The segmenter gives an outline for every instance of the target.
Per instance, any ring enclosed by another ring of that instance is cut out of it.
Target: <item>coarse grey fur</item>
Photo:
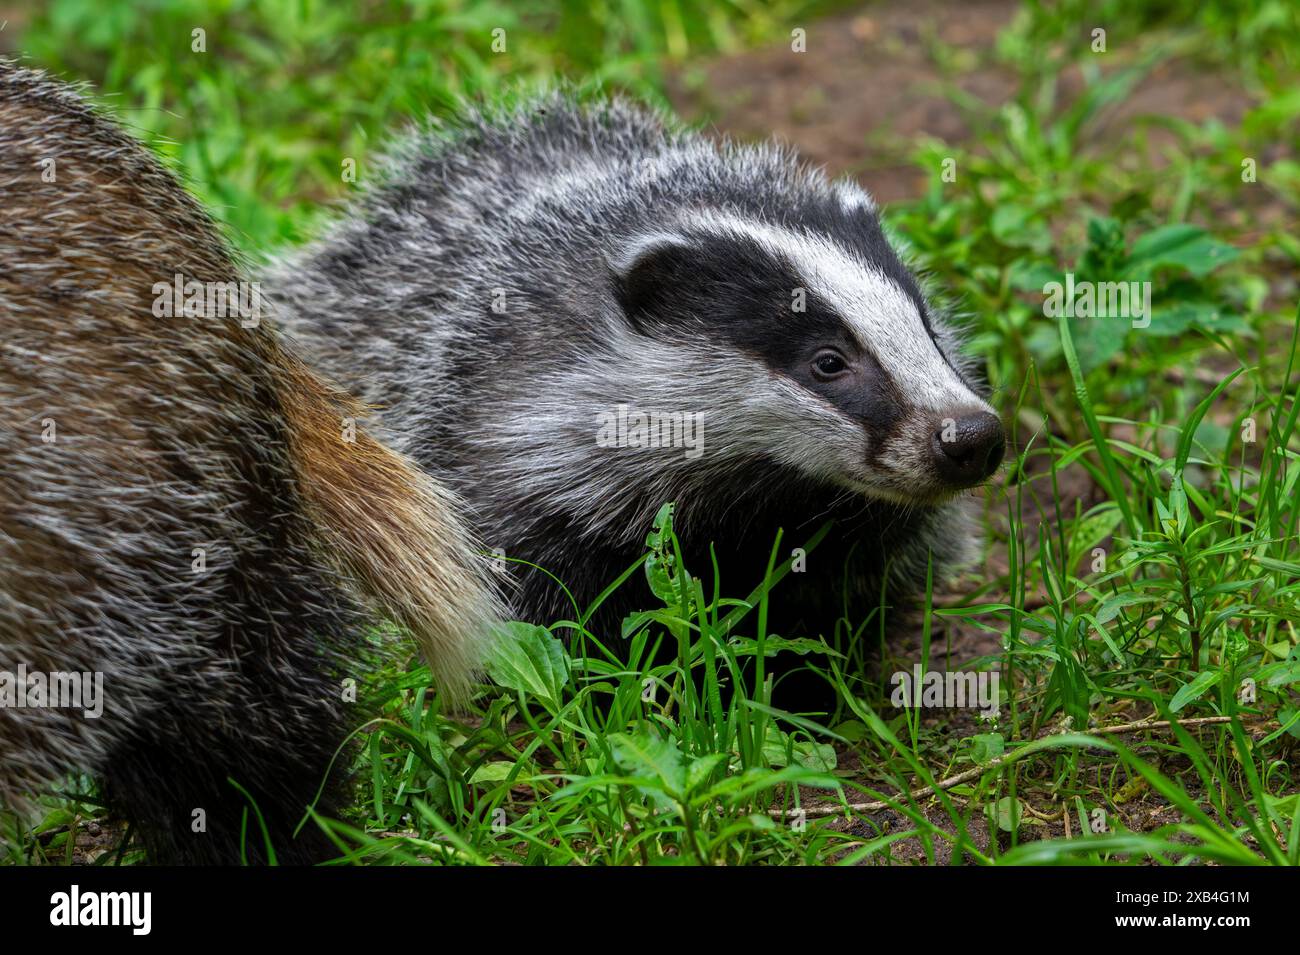
[[[421,472],[361,431],[353,443],[342,440],[344,420],[357,412],[353,400],[325,386],[279,344],[268,316],[160,313],[157,288],[179,275],[196,282],[225,284],[241,278],[236,262],[207,215],[147,151],[65,85],[0,59],[0,559],[0,805],[27,811],[31,797],[75,771],[98,774],[109,804],[137,824],[152,862],[221,863],[267,860],[260,818],[281,862],[312,862],[335,848],[312,822],[293,838],[309,804],[328,817],[345,805],[346,739],[367,715],[346,698],[345,678],[360,680],[377,653],[373,633],[379,614],[400,621],[423,642],[441,679],[454,690],[467,686],[496,612],[491,589],[447,496]],[[18,674],[73,674],[102,680],[102,710],[29,704],[13,690]]]
[[[953,327],[930,305],[881,232],[874,204],[854,183],[830,181],[779,146],[717,143],[620,99],[581,104],[565,93],[550,93],[509,108],[468,109],[462,119],[409,136],[371,187],[320,241],[275,263],[266,282],[291,331],[323,368],[377,409],[379,426],[406,452],[469,499],[480,537],[505,555],[540,565],[568,584],[583,607],[640,555],[652,518],[664,500],[677,502],[676,522],[690,570],[709,581],[713,543],[726,595],[741,596],[760,581],[777,528],[784,528],[783,558],[831,517],[836,529],[774,595],[775,623],[786,634],[831,632],[845,607],[856,622],[876,606],[886,576],[895,604],[924,584],[928,554],[937,560],[936,579],[973,554],[979,542],[967,503],[938,482],[922,459],[934,427],[949,411],[990,411]],[[803,331],[816,326],[861,345],[865,395],[849,413],[781,368],[781,352],[803,347]],[[599,424],[619,408],[703,415],[703,454],[690,456],[680,447],[607,447],[596,441]],[[544,574],[516,569],[515,613],[543,624],[573,616],[573,607]],[[612,598],[597,623],[607,637],[623,614],[653,605],[636,578]],[[802,288],[816,308],[784,319],[767,312]]]

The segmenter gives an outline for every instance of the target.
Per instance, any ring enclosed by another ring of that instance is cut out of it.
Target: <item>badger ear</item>
[[[624,312],[635,327],[641,328],[657,315],[663,316],[664,308],[680,297],[689,293],[692,272],[699,257],[699,250],[695,242],[681,234],[665,232],[639,236],[633,239],[616,255],[610,259],[615,295]]]

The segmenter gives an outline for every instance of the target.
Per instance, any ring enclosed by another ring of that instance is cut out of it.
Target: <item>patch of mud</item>
[[[677,77],[670,84],[670,98],[677,111],[690,120],[711,122],[718,131],[747,141],[777,136],[833,175],[852,174],[882,202],[913,198],[923,193],[929,173],[909,161],[910,146],[923,136],[958,144],[981,131],[971,126],[975,113],[957,100],[995,108],[1017,95],[1017,80],[1012,71],[996,62],[992,52],[998,33],[1010,24],[1020,5],[1012,0],[975,0],[965,3],[920,0],[903,4],[873,5],[807,25],[806,52],[795,53],[787,43],[716,60]],[[1236,84],[1186,58],[1165,61],[1145,76],[1123,101],[1103,111],[1088,133],[1095,141],[1120,143],[1142,129],[1149,133],[1143,161],[1160,166],[1162,149],[1177,141],[1173,132],[1149,126],[1148,118],[1201,123],[1214,117],[1227,126],[1237,126],[1254,101]],[[1073,101],[1085,87],[1081,70],[1072,66],[1059,77],[1062,103]],[[1122,67],[1136,51],[1113,49],[1102,64],[1104,72]],[[946,69],[935,62],[936,43],[945,49]]]
[[[926,42],[930,36],[963,50],[989,48],[1019,5],[1007,0],[976,0],[960,5],[960,15],[954,16],[954,4],[926,2],[874,7],[807,25],[807,52],[794,53],[787,44],[719,60],[671,85],[672,104],[688,119],[710,119],[719,131],[744,139],[762,139],[774,135],[795,145],[806,158],[825,166],[830,174],[852,173],[883,203],[917,195],[924,187],[925,173],[906,162],[903,144],[923,134],[956,143],[972,134],[962,110],[944,94]],[[1014,78],[1005,70],[983,69],[966,72],[956,82],[964,93],[987,103],[999,103],[1014,91]]]

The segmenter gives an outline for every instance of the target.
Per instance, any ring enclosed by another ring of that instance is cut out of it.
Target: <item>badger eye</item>
[[[818,354],[812,362],[812,370],[815,376],[823,380],[828,380],[837,376],[847,369],[847,364],[841,355],[832,351],[825,351]]]

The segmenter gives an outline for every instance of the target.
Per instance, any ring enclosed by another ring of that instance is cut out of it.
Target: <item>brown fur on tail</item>
[[[454,702],[464,699],[490,648],[503,612],[486,574],[486,561],[476,556],[470,533],[458,517],[460,502],[410,461],[353,426],[367,410],[348,394],[330,389],[298,361],[279,349],[274,359],[284,373],[279,378],[284,413],[290,422],[291,457],[298,471],[301,497],[321,538],[326,557],[337,563],[378,611],[408,631],[424,653],[440,689]]]

